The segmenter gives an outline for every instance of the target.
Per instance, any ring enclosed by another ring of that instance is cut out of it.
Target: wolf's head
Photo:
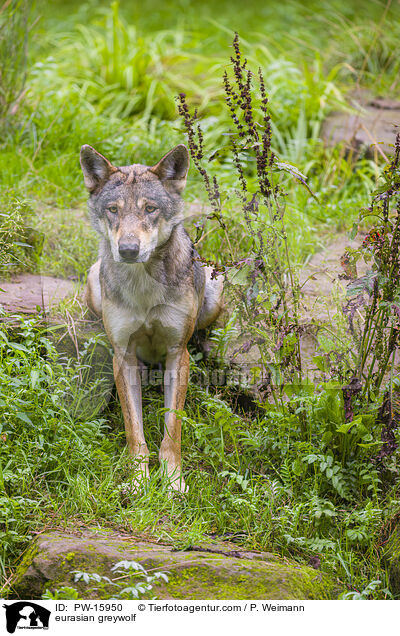
[[[156,248],[167,242],[174,227],[183,220],[182,212],[183,204],[180,195],[185,186],[189,164],[189,155],[186,146],[181,144],[170,151],[155,165],[150,167],[139,164],[121,167],[114,166],[102,155],[89,145],[81,146],[80,161],[86,186],[90,192],[89,207],[94,228],[109,242],[114,260],[118,262],[133,263],[148,261]]]

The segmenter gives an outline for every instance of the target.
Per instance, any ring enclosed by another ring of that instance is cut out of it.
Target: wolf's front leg
[[[145,441],[143,429],[141,383],[140,372],[136,355],[130,348],[125,352],[118,348],[115,348],[113,362],[114,375],[123,414],[128,448],[131,455],[137,460],[138,464],[139,479],[145,479],[149,477],[148,466],[148,461],[149,451]]]
[[[165,413],[165,422],[164,437],[161,446],[159,456],[160,462],[164,463],[171,486],[175,490],[183,492],[187,491],[181,471],[181,421],[173,411],[178,410],[182,410],[184,406],[189,376],[189,354],[186,347],[182,349],[174,350],[168,353],[167,357],[164,377],[165,407],[171,409]]]

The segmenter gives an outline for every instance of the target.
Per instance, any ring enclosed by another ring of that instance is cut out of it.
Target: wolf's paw
[[[147,491],[149,478],[141,476],[135,476],[128,482],[123,482],[116,487],[120,494],[122,502],[126,500],[133,496],[137,496],[142,494]]]
[[[182,476],[181,476],[177,478],[169,478],[169,489],[171,493],[188,494],[189,490],[189,488],[186,484]]]
[[[147,462],[139,462],[135,461],[132,467],[132,476],[129,481],[121,483],[118,487],[121,497],[125,498],[132,496],[141,494],[147,490],[150,476]]]
[[[167,487],[170,493],[173,494],[178,493],[182,494],[186,494],[190,491],[182,475],[180,467],[176,467],[169,465],[164,461],[162,463],[163,474],[168,483]]]
[[[150,478],[148,464],[140,464],[134,471],[131,482],[131,487],[134,492],[137,493],[144,490],[148,488],[148,482]]]

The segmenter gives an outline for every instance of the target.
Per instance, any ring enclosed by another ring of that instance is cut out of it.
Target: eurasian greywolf
[[[179,145],[166,154],[157,164],[151,167],[139,164],[116,167],[89,145],[83,145],[80,160],[86,186],[90,193],[88,205],[93,226],[101,236],[99,259],[90,269],[85,296],[89,308],[101,318],[114,351],[113,369],[123,414],[129,451],[137,460],[140,479],[148,476],[148,452],[143,430],[139,360],[150,363],[165,362],[164,385],[166,409],[164,435],[159,454],[160,462],[164,463],[171,487],[184,492],[185,486],[181,471],[181,422],[175,411],[184,408],[189,372],[189,358],[187,344],[195,328],[205,328],[216,319],[221,309],[223,281],[221,277],[212,277],[212,268],[203,266],[183,225],[183,202],[180,195],[185,186],[189,165],[188,151],[184,145]]]

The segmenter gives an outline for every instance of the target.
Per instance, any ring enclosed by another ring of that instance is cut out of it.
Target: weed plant
[[[0,275],[5,277],[18,271],[35,270],[37,267],[41,252],[43,241],[43,236],[33,228],[29,226],[33,225],[33,212],[28,202],[14,198],[12,192],[7,193],[0,198]]]
[[[276,400],[275,388],[287,381],[301,381],[301,362],[299,336],[299,285],[288,248],[284,196],[279,177],[280,171],[287,171],[301,182],[309,189],[303,176],[294,166],[277,161],[271,147],[272,135],[264,75],[259,67],[257,93],[253,73],[248,67],[248,62],[241,54],[237,33],[233,42],[232,79],[226,71],[223,78],[226,106],[231,116],[233,128],[227,131],[228,142],[221,150],[230,155],[237,175],[229,198],[221,188],[215,175],[210,175],[206,163],[203,132],[197,118],[197,110],[192,116],[183,93],[179,96],[179,109],[188,137],[188,144],[194,164],[202,177],[212,210],[210,217],[219,223],[230,252],[230,261],[222,267],[225,277],[231,284],[230,289],[241,325],[241,336],[244,341],[239,350],[247,352],[256,342],[262,363],[269,370],[273,394]],[[242,224],[249,239],[239,242],[232,240],[237,232],[235,227],[228,230],[230,219],[225,211],[239,202],[243,219]],[[288,374],[282,373],[283,367]]]
[[[374,194],[371,205],[362,211],[360,218],[373,217],[375,224],[366,236],[360,249],[348,252],[355,265],[362,255],[371,265],[371,269],[366,275],[349,286],[349,295],[353,296],[347,309],[350,319],[350,323],[354,333],[358,330],[357,336],[358,352],[357,377],[362,383],[362,398],[378,395],[390,367],[390,393],[393,389],[393,376],[399,344],[400,310],[400,263],[399,259],[400,233],[400,133],[396,138],[394,158],[383,170],[384,182]],[[361,326],[354,320],[356,311],[366,304],[365,319]]]

